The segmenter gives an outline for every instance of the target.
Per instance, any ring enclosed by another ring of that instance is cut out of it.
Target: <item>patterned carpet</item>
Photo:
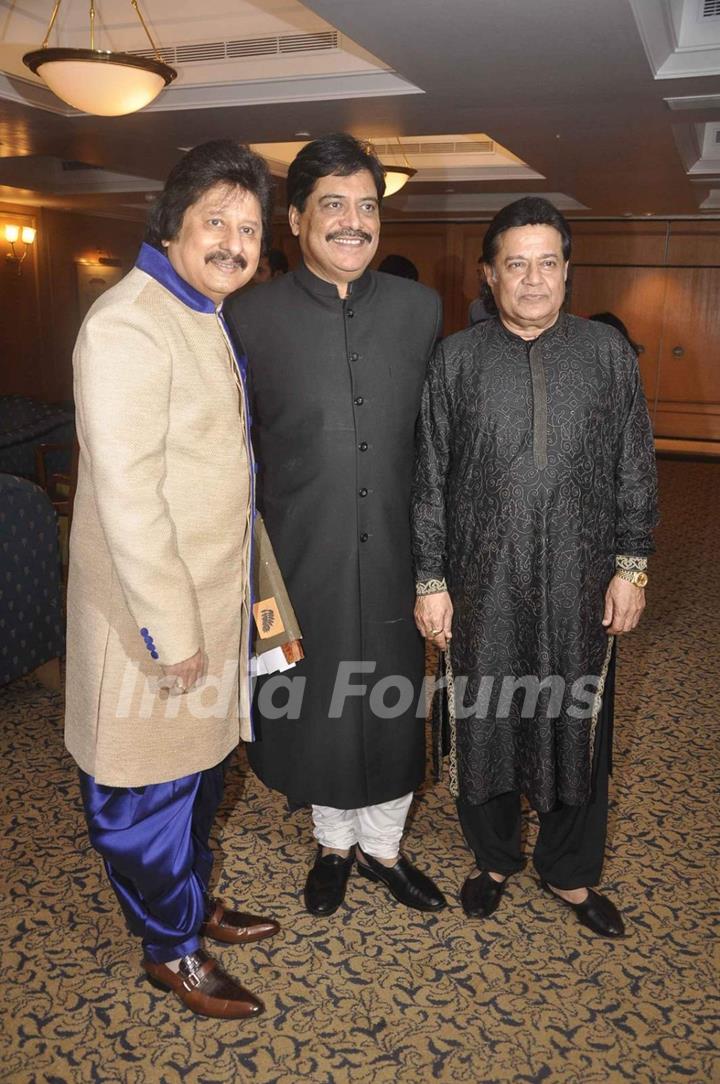
[[[324,922],[305,914],[299,898],[312,845],[305,813],[287,817],[281,798],[264,791],[240,760],[232,771],[217,832],[217,888],[230,899],[276,915],[284,926],[280,937],[245,949],[218,946],[218,956],[266,1000],[268,1013],[250,1024],[195,1019],[173,997],[156,992],[140,975],[138,956],[84,833],[73,767],[61,744],[61,699],[28,679],[0,689],[0,741],[5,767],[0,868],[2,969],[0,1081],[16,1084],[231,1084],[252,1081],[262,1084],[424,1084],[430,1082],[593,1084],[709,1084],[720,1081],[717,1027],[720,1004],[712,938],[720,898],[718,808],[718,720],[715,701],[720,635],[720,463],[661,462],[663,520],[649,591],[649,611],[641,630],[620,646],[614,793],[604,886],[624,911],[630,936],[620,943],[595,940],[563,906],[543,897],[531,869],[514,878],[499,912],[485,923],[466,921],[456,895],[470,864],[445,786],[425,788],[407,835],[407,852],[435,876],[452,901],[445,913],[428,917],[395,906],[381,887],[352,876],[345,907]]]

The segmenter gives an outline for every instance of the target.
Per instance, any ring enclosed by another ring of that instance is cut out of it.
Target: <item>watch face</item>
[[[643,588],[647,585],[648,581],[648,575],[644,572],[638,572],[635,578],[635,582],[636,586]]]

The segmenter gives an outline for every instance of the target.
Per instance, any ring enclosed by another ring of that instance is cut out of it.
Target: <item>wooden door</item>
[[[653,415],[657,388],[658,364],[660,353],[667,271],[665,269],[634,266],[579,266],[571,269],[570,312],[586,317],[599,312],[611,312],[618,316],[626,326],[630,336],[640,349],[639,361],[644,390],[650,410]]]
[[[720,268],[716,267],[667,268],[663,335],[659,363],[656,421],[656,436],[681,437],[693,439],[720,440]]]

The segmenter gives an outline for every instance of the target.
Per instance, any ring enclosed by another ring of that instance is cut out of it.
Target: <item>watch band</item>
[[[625,580],[640,588],[645,588],[648,583],[648,574],[643,570],[629,570],[616,568],[616,575]]]

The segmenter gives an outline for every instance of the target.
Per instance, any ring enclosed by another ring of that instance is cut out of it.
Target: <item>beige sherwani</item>
[[[137,267],[95,303],[82,326],[74,354],[75,392],[80,459],[70,552],[68,627],[66,745],[79,766],[100,784],[128,787],[162,782],[217,765],[237,744],[241,733],[250,738],[247,682],[252,455],[248,440],[242,385],[224,329],[211,304],[174,273],[164,256],[153,254],[149,265],[166,267],[159,280]],[[155,686],[161,666],[190,658],[200,647],[207,654],[208,677],[204,685],[181,696],[160,699]]]

